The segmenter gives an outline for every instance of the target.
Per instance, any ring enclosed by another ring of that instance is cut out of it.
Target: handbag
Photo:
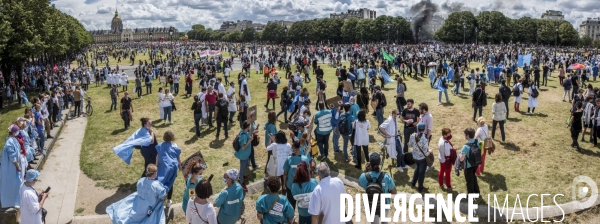
[[[417,142],[417,146],[422,153],[424,156],[425,154],[425,159],[428,167],[432,167],[432,166],[434,162],[434,157],[432,153],[431,153],[428,155],[427,155],[423,152],[421,148],[418,144]]]
[[[495,150],[495,144],[492,139],[487,136],[487,133],[483,132],[486,134],[486,138],[484,140],[484,149],[487,149],[488,153],[488,155],[491,155]]]
[[[259,139],[260,137],[256,134],[254,134],[254,137],[251,143],[253,147],[255,147],[259,145],[260,143],[260,139]]]
[[[201,214],[199,213],[195,202],[193,203],[196,210],[198,216],[201,220],[203,223],[208,223],[206,224],[210,223],[199,215]]]
[[[277,147],[275,144],[275,148],[272,151],[271,155],[269,156],[269,160],[267,164],[266,170],[268,175],[271,176],[276,176],[277,166],[276,156],[275,156],[277,152]]]

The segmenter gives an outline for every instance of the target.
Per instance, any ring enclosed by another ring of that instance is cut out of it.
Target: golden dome
[[[115,10],[115,15],[112,20],[111,25],[111,29],[114,30],[122,30],[123,28],[123,24],[121,19],[118,14],[118,12],[119,11]]]

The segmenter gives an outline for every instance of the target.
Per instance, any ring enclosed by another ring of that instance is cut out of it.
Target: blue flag
[[[532,55],[532,53],[528,53],[530,54],[524,55],[523,59],[523,63],[529,65],[531,65]]]
[[[133,133],[126,141],[119,145],[113,148],[116,155],[129,165],[133,152],[134,146],[149,146],[152,140],[152,136],[149,134],[148,129],[144,128],[140,128]]]
[[[524,65],[524,55],[518,55],[518,67],[523,67]]]

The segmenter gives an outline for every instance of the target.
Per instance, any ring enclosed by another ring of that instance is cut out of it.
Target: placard
[[[257,106],[255,105],[253,106],[248,108],[248,111],[247,120],[250,120],[252,123],[256,121],[256,119],[257,113],[256,115],[257,110]]]
[[[343,81],[344,89],[344,91],[349,92],[350,92],[354,89],[353,86],[352,82],[350,81]]]
[[[341,100],[343,99],[339,96],[336,96],[332,98],[326,100],[326,106],[327,104],[330,109],[333,108],[335,108],[339,106],[341,106],[345,103]]]

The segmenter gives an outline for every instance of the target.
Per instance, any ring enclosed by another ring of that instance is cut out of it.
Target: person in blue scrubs
[[[230,169],[224,174],[222,180],[227,186],[219,194],[215,201],[215,206],[220,208],[217,218],[218,223],[223,224],[234,224],[239,220],[241,216],[244,197],[245,197],[243,188],[240,184],[236,182],[238,179],[240,174],[237,169]]]
[[[311,224],[311,215],[308,210],[311,194],[318,184],[316,179],[310,177],[309,168],[309,164],[303,161],[298,164],[296,169],[296,173],[293,179],[292,192],[295,200],[297,201],[299,218],[298,224]]]
[[[6,138],[5,144],[2,150],[0,165],[0,203],[3,208],[18,206],[20,206],[20,197],[19,193],[20,187],[23,183],[24,173],[27,171],[22,169],[21,162],[21,151],[20,145],[16,137],[19,132],[19,126],[12,124],[9,128],[9,134]]]
[[[169,130],[165,132],[163,138],[163,142],[156,146],[156,150],[158,154],[157,159],[158,175],[158,179],[169,191],[167,196],[167,200],[166,207],[170,207],[173,190],[173,186],[178,173],[179,167],[181,163],[180,159],[181,149],[174,143],[175,137],[172,131]]]
[[[367,185],[371,182],[379,184],[382,190],[382,193],[387,193],[396,194],[397,192],[394,181],[388,173],[382,172],[380,167],[381,161],[381,157],[379,153],[371,152],[369,156],[369,162],[365,166],[366,170],[359,178],[359,183],[362,188],[366,191]],[[378,203],[379,206],[376,209],[374,223],[379,223],[380,217],[380,213],[381,205],[382,204]],[[386,200],[386,204],[390,204],[391,201],[388,197]]]
[[[281,186],[280,178],[276,176],[270,176],[266,181],[266,185],[270,192],[269,194],[262,195],[257,199],[256,204],[257,217],[261,222],[263,224],[275,224],[282,223],[286,221],[289,223],[294,223],[294,209],[290,203],[285,196],[278,194],[279,190]]]

